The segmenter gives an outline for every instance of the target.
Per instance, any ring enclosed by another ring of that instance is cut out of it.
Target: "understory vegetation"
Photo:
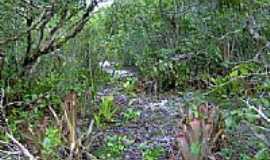
[[[0,0],[0,159],[56,160],[60,159],[93,160],[141,160],[205,160],[270,160],[270,5],[270,0],[113,0],[106,1],[98,0]]]

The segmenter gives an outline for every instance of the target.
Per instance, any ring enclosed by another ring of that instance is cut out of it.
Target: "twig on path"
[[[17,140],[16,140],[14,136],[8,133],[6,133],[7,137],[11,139],[12,141],[13,142],[17,145],[23,154],[29,158],[29,160],[36,160],[38,159],[34,157],[25,146],[24,146]]]

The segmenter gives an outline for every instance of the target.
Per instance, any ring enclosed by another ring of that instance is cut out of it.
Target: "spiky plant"
[[[182,131],[178,134],[177,139],[178,144],[182,159],[185,160],[201,160],[209,158],[213,159],[214,157],[211,152],[217,142],[218,138],[222,135],[223,131],[220,124],[221,117],[216,106],[207,104],[208,103],[204,103],[200,105],[196,109],[197,114],[195,114],[189,110],[190,109],[185,110],[184,120],[180,124]]]

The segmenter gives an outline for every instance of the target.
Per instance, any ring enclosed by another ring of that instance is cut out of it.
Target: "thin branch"
[[[4,107],[16,106],[20,106],[25,105],[25,102],[21,101],[13,101],[15,102],[11,102],[4,105]]]
[[[90,137],[91,132],[92,133],[94,122],[94,120],[91,120],[91,121],[88,128],[87,132],[86,132],[80,136],[81,137],[77,140],[81,143],[85,138]]]
[[[0,154],[1,153],[8,155],[18,155],[22,152],[20,151],[10,151],[0,150]]]
[[[4,103],[5,95],[5,91],[2,87],[1,89],[0,102],[0,123],[2,120],[3,126],[0,126],[0,129],[6,131],[8,130],[7,124],[8,124],[7,122],[5,108]]]
[[[28,106],[32,105],[37,104],[40,100],[45,99],[48,94],[49,93],[44,93],[44,94],[31,101],[26,103],[27,102],[21,101],[15,101],[7,103],[8,104],[3,105],[4,108],[7,108],[13,106]]]
[[[256,60],[258,60],[261,55],[264,54],[261,52],[265,49],[270,49],[270,41],[267,40],[266,37],[263,36],[259,33],[258,28],[258,24],[257,26],[255,18],[254,16],[250,16],[248,19],[246,24],[246,28],[249,33],[254,40],[255,41],[261,45],[262,46],[257,53],[254,58]]]
[[[62,124],[58,116],[57,115],[57,114],[54,109],[50,106],[49,105],[49,109],[53,115],[57,123],[58,127],[62,128]]]
[[[244,101],[246,100],[242,100],[249,108],[253,110],[257,113],[258,113],[259,116],[269,123],[270,123],[270,118],[263,112],[261,108],[262,108],[260,105],[258,109],[256,106],[250,104],[248,100]]]
[[[57,36],[54,34],[50,37],[49,36],[50,39],[43,43],[41,47],[40,45],[40,48],[35,49],[31,55],[25,58],[22,64],[25,71],[29,70],[31,71],[34,65],[39,58],[40,57],[49,53],[57,49],[62,47],[66,42],[73,38],[79,33],[82,31],[85,25],[88,21],[90,17],[90,13],[93,11],[100,1],[96,2],[98,1],[94,0],[86,9],[84,13],[79,20],[75,23],[76,25],[73,29],[64,36]],[[57,31],[63,24],[60,23],[60,27],[59,25],[56,29]],[[55,33],[55,31],[51,32],[53,33]]]
[[[64,6],[64,8],[60,14],[61,14],[60,18],[60,22],[53,28],[52,28],[50,32],[50,36],[54,35],[54,33],[56,33],[65,23],[68,13],[68,11],[67,6]]]
[[[27,43],[26,54],[29,54],[31,50],[32,46],[32,30],[31,30],[27,32]],[[26,22],[27,28],[30,28],[31,27],[33,22],[33,18],[31,14],[32,13],[32,9],[30,9],[26,12],[28,12],[28,17],[27,15]],[[32,4],[32,0],[30,0],[30,4]]]
[[[5,93],[3,88],[1,88],[0,102],[0,109],[3,109],[4,104],[3,106],[4,101]]]
[[[38,19],[35,23],[33,23],[31,27],[30,27],[24,31],[14,36],[9,37],[11,38],[4,39],[0,39],[0,46],[3,45],[4,45],[10,42],[15,41],[19,39],[23,36],[36,28],[40,24],[49,17],[46,15],[48,14],[48,10],[45,9],[40,15]]]
[[[77,24],[70,33],[71,34],[66,35],[64,39],[54,46],[55,48],[59,48],[63,46],[62,45],[72,38],[74,38],[82,29],[83,31],[83,29],[85,25],[88,21],[90,14],[95,8],[97,6],[97,2],[95,1],[93,1],[91,5],[89,5],[85,12],[82,16],[80,20],[77,23]]]
[[[29,160],[36,160],[38,159],[34,157],[25,146],[24,146],[17,140],[16,140],[14,136],[8,133],[6,133],[7,137],[11,139],[13,143],[15,143],[19,148],[25,156],[29,158]]]
[[[242,29],[237,29],[237,30],[225,33],[224,35],[217,39],[220,40],[218,41],[222,40],[231,35],[236,34],[242,31]]]
[[[33,9],[39,9],[42,7],[32,2],[32,0],[19,0],[23,3],[21,4],[27,5],[27,6],[32,8]]]
[[[267,76],[269,76],[270,74],[270,72],[266,72],[262,73],[250,73],[246,75],[239,76],[232,78],[227,81],[223,83],[218,85],[214,85],[214,87],[207,92],[202,95],[206,96],[216,91],[216,90],[221,88],[233,82],[234,81],[241,79],[243,79],[253,76],[264,76],[262,77]]]

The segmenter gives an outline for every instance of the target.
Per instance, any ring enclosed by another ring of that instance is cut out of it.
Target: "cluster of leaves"
[[[157,81],[160,89],[176,88],[183,89],[187,88],[190,81],[199,80],[208,80],[208,75],[216,76],[225,73],[233,66],[231,64],[247,60],[255,56],[258,47],[245,29],[245,24],[248,18],[246,15],[254,13],[256,17],[263,25],[262,31],[266,34],[268,29],[267,24],[268,18],[263,16],[266,11],[260,8],[268,4],[265,2],[257,1],[253,2],[233,1],[219,1],[215,2],[195,1],[148,1],[144,0],[136,1],[122,1],[120,0],[115,2],[112,8],[106,11],[101,20],[103,23],[108,24],[109,28],[101,28],[100,32],[110,33],[110,36],[104,37],[105,51],[109,58],[116,60],[125,65],[134,65],[138,67],[141,74],[151,80]]]
[[[109,123],[114,121],[114,117],[117,110],[117,108],[114,104],[114,100],[113,96],[102,97],[102,101],[99,108],[98,107],[98,111],[95,115],[94,113],[95,124],[99,127],[105,126],[104,125],[104,123]]]
[[[122,159],[122,155],[124,150],[126,149],[127,145],[131,143],[131,141],[125,136],[119,136],[115,135],[111,137],[108,137],[104,146],[98,150],[96,152],[97,157],[99,157],[101,159],[115,160]]]
[[[48,158],[58,157],[57,152],[54,151],[58,149],[57,147],[58,147],[62,144],[61,142],[61,138],[60,134],[59,129],[55,128],[48,128],[46,132],[45,136],[42,143],[43,148],[42,153],[43,151],[43,155],[45,155],[47,159]]]
[[[141,112],[131,108],[129,108],[126,110],[127,111],[123,113],[123,120],[126,122],[132,121],[136,121],[140,116],[140,114]]]
[[[165,152],[164,148],[160,147],[155,147],[151,148],[144,146],[140,146],[140,147],[142,151],[143,159],[146,160],[157,160],[161,158],[165,153]]]

